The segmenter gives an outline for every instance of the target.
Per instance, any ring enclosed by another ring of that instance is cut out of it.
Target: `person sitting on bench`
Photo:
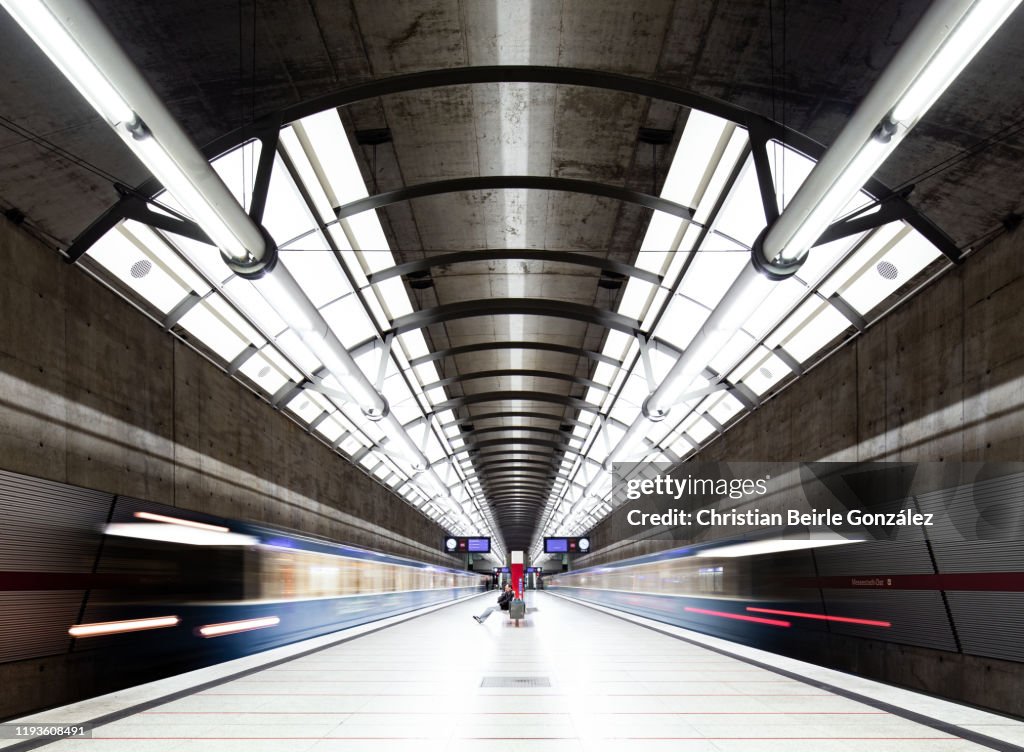
[[[482,614],[472,616],[478,623],[482,623],[494,612],[498,610],[508,610],[511,602],[515,596],[511,584],[506,584],[504,590],[499,596],[497,602],[498,605],[487,608]]]

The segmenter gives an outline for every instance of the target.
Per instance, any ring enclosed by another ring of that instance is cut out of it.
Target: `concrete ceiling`
[[[256,117],[362,81],[419,71],[462,66],[527,64],[585,68],[651,78],[771,116],[827,145],[927,6],[926,0],[734,0],[646,0],[538,0],[516,3],[478,0],[240,0],[166,0],[157,4],[94,0],[95,7],[198,143],[204,144]],[[430,181],[486,175],[532,175],[585,179],[656,193],[672,158],[671,149],[638,143],[640,127],[673,129],[678,137],[686,109],[628,94],[569,86],[502,83],[428,89],[361,102],[342,111],[349,130],[390,127],[394,139],[376,150],[356,147],[371,193]],[[64,246],[117,198],[109,180],[55,152],[42,138],[129,185],[143,182],[143,168],[5,15],[0,18],[0,41],[6,64],[0,78],[0,203],[23,211],[34,227]],[[918,174],[1010,126],[1005,140],[917,185],[910,200],[960,244],[966,245],[1021,207],[1023,140],[1011,127],[1024,115],[1024,12],[1017,12],[878,174],[889,185],[913,182]],[[451,193],[393,205],[379,212],[399,263],[442,252],[508,248],[571,251],[628,263],[634,260],[651,212],[613,199],[554,191],[494,190]],[[599,286],[600,270],[554,262],[483,260],[433,269],[433,287],[411,291],[418,308],[497,298],[538,298],[612,309],[619,293]],[[495,399],[459,409],[460,420],[484,431],[468,441],[508,440],[515,425],[545,430],[520,433],[540,441],[563,443],[563,424],[576,413],[555,403],[501,399],[501,392],[523,391],[582,398],[586,387],[571,380],[534,375],[505,375],[455,381],[446,387],[450,398],[489,394]],[[461,318],[427,328],[428,344],[436,350],[489,341],[535,341],[598,351],[606,331],[595,324],[518,313]],[[497,468],[483,473],[508,549],[528,548],[552,479],[544,466],[520,464],[526,458],[548,463],[559,450],[545,445],[530,447],[542,456],[507,455],[489,444],[475,459],[479,466],[506,458],[534,471],[537,482],[518,491]],[[439,362],[442,378],[495,370],[539,371],[586,379],[595,365],[584,357],[535,350],[507,349],[458,354]],[[551,419],[506,417],[509,412],[541,413]]]

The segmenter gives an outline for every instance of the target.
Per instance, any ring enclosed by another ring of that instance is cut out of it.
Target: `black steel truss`
[[[461,301],[412,312],[393,320],[391,332],[398,334],[454,320],[489,315],[501,316],[518,314],[560,318],[580,321],[620,331],[633,335],[641,329],[638,321],[609,310],[563,301],[528,298],[493,298]]]
[[[496,369],[486,371],[465,373],[441,379],[423,386],[424,391],[472,380],[490,378],[498,378],[516,376],[551,379],[569,382],[576,386],[591,387],[603,391],[608,391],[609,387],[589,379],[561,372],[524,369]]]
[[[485,342],[459,346],[436,351],[410,360],[410,365],[415,366],[463,354],[496,350],[506,350],[517,349],[555,352],[588,359],[609,364],[618,367],[621,362],[600,352],[552,343],[528,341],[511,341],[509,342]]]
[[[581,252],[519,249],[484,249],[435,254],[428,251],[425,258],[401,264],[367,275],[368,281],[373,284],[396,277],[423,273],[439,266],[449,266],[467,263],[503,260],[513,260],[536,261],[584,266],[610,272],[627,277],[634,277],[653,284],[661,284],[662,276],[632,265],[605,258],[591,256]]]

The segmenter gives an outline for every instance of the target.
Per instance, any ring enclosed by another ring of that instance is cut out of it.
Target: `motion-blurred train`
[[[244,655],[471,595],[485,588],[489,575],[442,567],[245,523],[221,520],[145,504],[120,506],[113,521],[105,525],[95,579],[79,618],[69,631],[75,639],[74,651],[115,651],[122,666],[126,657],[135,658],[148,674],[178,671]]]

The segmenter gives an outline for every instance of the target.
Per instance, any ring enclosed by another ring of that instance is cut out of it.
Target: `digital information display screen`
[[[587,553],[590,549],[590,542],[588,537],[546,537],[544,549],[545,553]]]
[[[568,552],[568,540],[565,538],[545,538],[545,553],[564,553]]]
[[[449,553],[490,553],[491,549],[490,541],[490,537],[459,537],[451,536],[444,539],[443,550]]]

